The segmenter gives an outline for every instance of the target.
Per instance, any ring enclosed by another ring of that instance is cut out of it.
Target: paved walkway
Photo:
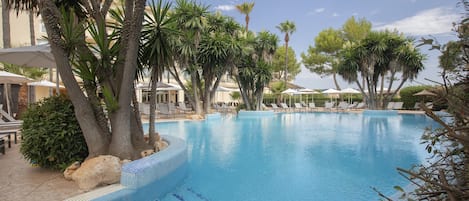
[[[83,193],[74,182],[65,180],[61,172],[48,170],[37,167],[32,167],[23,157],[19,151],[20,145],[12,143],[12,147],[10,149],[6,144],[6,154],[4,155],[0,154],[0,200],[5,201],[49,201],[62,200]]]

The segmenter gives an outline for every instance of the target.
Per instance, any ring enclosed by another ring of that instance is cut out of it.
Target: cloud
[[[334,12],[332,15],[333,17],[337,17],[340,16],[338,13]]]
[[[230,11],[235,9],[235,6],[233,5],[219,5],[214,8],[216,10],[226,11]]]
[[[374,27],[375,30],[385,30],[383,29],[393,30],[395,29],[406,34],[414,35],[416,36],[429,35],[444,34],[452,32],[452,23],[457,21],[461,17],[453,10],[441,7],[422,11],[413,16],[409,17],[387,24],[380,26]]]
[[[325,11],[325,8],[318,8],[314,10],[316,13],[321,13]]]

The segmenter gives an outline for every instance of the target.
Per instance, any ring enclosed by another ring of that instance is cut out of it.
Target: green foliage
[[[46,99],[38,103],[31,105],[28,110],[23,114],[22,139],[20,151],[28,161],[41,167],[55,169],[64,169],[71,163],[75,161],[82,161],[88,154],[87,146],[81,130],[77,121],[74,115],[74,109],[70,100],[63,96],[55,96]]]
[[[272,63],[274,70],[277,74],[277,79],[282,79],[280,78],[284,76],[283,71],[284,73],[285,63],[285,47],[279,47],[275,52]],[[288,62],[287,66],[288,76],[288,80],[294,80],[296,75],[300,73],[301,72],[300,63],[297,61],[295,52],[290,46],[288,49]]]
[[[414,96],[414,94],[419,92],[425,89],[432,88],[429,86],[409,86],[411,87],[406,87],[400,90],[399,94],[400,92],[401,101],[405,103],[404,104],[403,107],[407,109],[413,109],[414,106],[416,102],[418,102],[422,101],[424,97],[418,96]]]

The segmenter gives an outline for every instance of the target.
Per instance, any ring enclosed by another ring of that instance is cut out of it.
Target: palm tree
[[[208,6],[200,5],[193,1],[181,0],[177,0],[175,9],[174,10],[174,16],[177,20],[177,25],[178,27],[184,35],[179,38],[178,50],[180,65],[185,67],[186,71],[190,74],[192,85],[193,83],[192,93],[189,93],[181,81],[177,76],[175,71],[170,72],[177,80],[179,84],[184,90],[186,94],[192,94],[189,98],[196,114],[201,114],[200,99],[200,77],[199,72],[200,66],[197,62],[198,54],[202,31],[203,31],[206,25],[206,16],[208,13]]]
[[[255,4],[254,2],[249,2],[251,3],[245,2],[244,3],[237,5],[236,4],[236,8],[240,13],[245,14],[246,30],[245,28],[247,34],[248,30],[250,18],[249,14],[250,14]]]
[[[287,78],[288,52],[288,43],[290,39],[290,35],[294,32],[296,31],[296,27],[294,23],[295,22],[288,21],[288,20],[279,24],[277,27],[282,33],[285,33],[284,42],[285,40],[285,55],[286,53],[285,60],[285,67],[284,71],[285,77],[284,76],[285,86],[287,86]]]
[[[171,3],[162,4],[162,0],[159,0],[157,4],[155,4],[154,0],[150,6],[150,11],[145,13],[144,27],[142,33],[143,46],[142,61],[150,68],[151,74],[151,86],[149,128],[149,144],[151,145],[160,140],[160,136],[155,131],[156,101],[157,83],[160,81],[165,68],[171,64],[174,53],[173,41],[179,33],[175,28],[175,18],[169,16],[169,12],[171,7]]]
[[[382,109],[386,105],[387,101],[391,100],[396,94],[406,81],[415,79],[418,74],[423,68],[422,62],[424,57],[412,44],[412,40],[392,32],[385,31],[381,32],[372,32],[363,40],[359,43],[352,44],[348,44],[342,52],[342,61],[339,66],[339,73],[347,82],[355,82],[360,89],[370,109]],[[398,79],[397,75],[400,75],[400,82],[393,93],[390,91],[394,81]],[[385,77],[388,76],[388,90],[384,92]],[[365,86],[358,81],[359,74],[365,81]],[[368,91],[367,95],[364,93],[365,87]]]

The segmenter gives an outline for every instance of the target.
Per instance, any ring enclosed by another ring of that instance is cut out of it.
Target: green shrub
[[[400,97],[400,101],[404,102],[403,107],[403,108],[410,109],[414,109],[415,103],[418,102],[422,101],[425,98],[429,99],[426,97],[418,96],[414,96],[414,94],[419,92],[425,89],[428,89],[432,87],[428,86],[425,86],[421,85],[423,86],[412,86],[406,87],[401,89],[399,93]]]
[[[77,121],[74,115],[74,110],[71,101],[63,96],[55,96],[46,99],[38,103],[31,105],[23,115],[22,138],[20,151],[28,161],[41,167],[53,169],[60,169],[62,170],[75,161],[82,161],[88,154],[87,146],[81,130]]]

